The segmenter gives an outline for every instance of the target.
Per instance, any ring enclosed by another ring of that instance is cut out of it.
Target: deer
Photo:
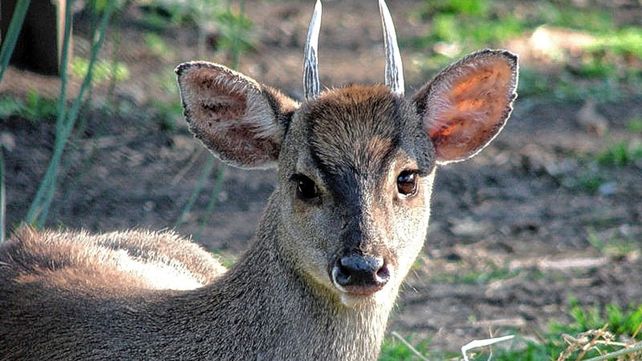
[[[321,2],[317,0],[308,30],[304,56],[303,101],[295,101],[278,90],[224,66],[202,61],[182,63],[176,70],[185,117],[193,134],[215,155],[228,164],[245,169],[277,167],[277,186],[268,201],[250,248],[227,270],[209,253],[191,241],[170,231],[131,230],[95,235],[86,231],[18,229],[0,249],[0,359],[5,360],[357,360],[377,360],[389,317],[403,281],[421,250],[427,235],[432,190],[437,167],[473,157],[500,133],[512,110],[518,75],[517,56],[505,50],[482,50],[469,55],[445,68],[407,100],[404,93],[403,69],[392,18],[384,0],[379,0],[386,60],[384,84],[366,85],[355,84],[322,90],[318,71],[318,42],[321,20]]]

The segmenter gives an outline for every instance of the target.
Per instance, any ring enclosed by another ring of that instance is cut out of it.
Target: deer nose
[[[360,295],[370,295],[378,291],[383,288],[390,278],[390,271],[383,257],[352,255],[338,259],[332,271],[332,276],[335,283],[349,293]]]

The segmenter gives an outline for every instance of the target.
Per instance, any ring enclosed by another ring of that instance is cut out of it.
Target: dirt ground
[[[626,129],[631,119],[642,114],[642,96],[601,104],[594,110],[607,119],[608,133],[600,136],[577,120],[584,102],[564,103],[545,98],[519,98],[509,123],[491,146],[473,160],[443,167],[437,177],[429,235],[423,252],[405,286],[389,328],[418,340],[428,338],[435,349],[455,350],[471,339],[510,333],[534,338],[552,319],[567,321],[568,304],[573,297],[584,305],[639,305],[642,300],[642,166],[639,162],[619,167],[598,166],[591,157],[617,141],[642,142],[642,135]],[[121,45],[117,58],[128,65],[132,78],[116,85],[116,103],[105,103],[106,85],[95,89],[96,109],[82,115],[83,128],[68,147],[64,170],[47,225],[106,231],[132,227],[173,228],[198,181],[207,156],[180,120],[168,130],[152,100],[164,102],[178,96],[164,86],[178,62],[196,59],[196,37],[194,29],[171,28],[162,33],[171,51],[161,57],[152,55],[142,42],[147,29],[135,21],[140,14],[133,10],[120,22]],[[203,234],[197,241],[226,257],[234,257],[247,248],[269,194],[274,188],[274,171],[246,171],[225,167],[223,185],[213,212],[206,215],[207,200],[215,185],[212,176],[178,232],[185,235]],[[374,1],[326,1],[320,42],[321,76],[324,86],[335,86],[352,82],[378,83],[384,78],[381,31]],[[311,3],[302,1],[274,2],[247,1],[246,9],[254,24],[256,49],[241,59],[240,71],[268,84],[278,86],[294,97],[301,97],[301,54]],[[24,216],[50,157],[54,139],[54,121],[30,122],[14,116],[0,121],[0,133],[5,149],[8,225],[16,226]],[[11,68],[0,86],[2,93],[24,94],[30,88],[42,94],[56,94],[59,81]],[[401,38],[426,33],[428,24],[410,15],[418,8],[419,1],[393,1],[390,5]],[[409,95],[435,74],[425,74],[413,64],[421,49],[403,50]],[[87,53],[86,26],[79,19],[75,44],[77,54]],[[600,177],[601,187],[589,190],[580,186],[587,177]],[[230,60],[213,53],[207,59],[224,63]],[[103,52],[108,55],[114,46],[113,35]]]

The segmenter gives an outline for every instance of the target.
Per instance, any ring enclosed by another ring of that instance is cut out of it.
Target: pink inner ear
[[[444,162],[463,160],[475,154],[493,139],[501,129],[509,113],[514,91],[514,71],[510,64],[502,57],[474,57],[469,62],[454,67],[444,73],[442,78],[437,80],[431,92],[424,123],[435,147],[438,160]]]

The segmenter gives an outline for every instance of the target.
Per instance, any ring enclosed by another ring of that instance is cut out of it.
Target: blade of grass
[[[60,70],[61,85],[57,107],[57,121],[56,128],[61,127],[64,121],[66,113],[67,85],[68,78],[67,74],[68,66],[68,60],[71,32],[73,19],[71,10],[75,0],[70,0],[66,3],[65,10],[65,26],[63,36],[63,44],[61,57]]]
[[[600,356],[585,360],[586,361],[602,361],[612,359],[616,357],[629,354],[636,352],[642,351],[642,342],[640,342],[635,344],[630,347],[619,350],[605,355]]]
[[[74,0],[70,0],[66,3],[65,10],[65,24],[63,36],[63,43],[60,66],[60,73],[61,83],[57,106],[56,131],[64,129],[67,109],[66,103],[67,99],[68,71],[68,64],[69,50],[73,20],[72,11]],[[27,223],[34,223],[34,216],[30,213],[34,205],[40,205],[49,193],[39,189],[31,205],[27,218]],[[45,176],[46,184],[41,184],[42,190],[50,189],[54,186],[51,184],[52,178]],[[60,147],[59,143],[62,139],[56,134],[55,149]]]
[[[4,146],[0,145],[0,244],[5,241],[6,230],[5,225],[6,227],[6,209],[5,186],[5,171],[3,151],[2,150]]]
[[[219,194],[222,188],[225,170],[226,169],[224,164],[221,164],[219,168],[215,177],[215,183],[211,193],[210,198],[205,211],[205,215],[209,215],[213,212],[217,202]],[[206,218],[204,216],[199,223],[199,228],[197,233],[194,237],[199,241],[204,230],[206,222]]]
[[[68,72],[68,59],[70,42],[73,19],[71,10],[73,7],[74,0],[69,0],[65,7],[65,26],[63,36],[63,45],[61,57],[60,70],[61,85],[59,95],[57,106],[56,137],[54,148],[54,154],[48,168],[28,211],[26,218],[26,222],[33,225],[40,213],[43,201],[48,194],[52,186],[51,184],[52,176],[47,176],[52,168],[58,169],[58,164],[54,164],[58,152],[61,145],[62,137],[62,132],[66,124],[66,114],[67,108],[66,104],[67,96]],[[95,36],[95,29],[91,36]]]
[[[93,72],[99,53],[105,38],[106,32],[112,13],[116,9],[117,1],[108,2],[108,3],[102,14],[98,27],[94,29],[92,36],[93,42],[90,55],[90,59],[87,71],[79,92],[77,96],[74,100],[68,114],[57,121],[56,138],[54,145],[54,152],[46,172],[26,216],[26,222],[37,227],[42,227],[45,223],[52,200],[55,192],[56,182],[63,151],[76,122],[83,100],[85,94],[92,84]],[[67,8],[72,8],[69,4]],[[66,19],[68,23],[70,19]]]
[[[212,172],[214,167],[214,159],[213,155],[209,154],[205,165],[195,188],[192,192],[190,196],[174,226],[175,229],[184,223],[187,216],[191,211],[196,200],[204,187]]]
[[[400,334],[395,331],[394,331],[390,334],[399,340],[417,357],[421,360],[424,361],[429,361],[429,359],[427,358],[420,352],[411,344],[403,338]]]
[[[470,350],[479,348],[492,345],[496,343],[507,341],[513,339],[515,335],[510,335],[506,336],[500,337],[478,340],[474,340],[461,347],[461,352],[465,361],[469,361],[467,354]]]
[[[196,188],[193,191],[180,216],[175,225],[176,228],[183,223],[188,213],[190,212],[194,202],[205,186],[205,180],[209,178],[212,170],[209,166],[213,167],[213,156],[208,156],[208,162],[202,173]],[[242,43],[240,38],[241,28],[240,24],[234,23],[233,26],[234,27],[233,36],[229,50],[232,56],[232,69],[237,69],[240,62],[240,57],[243,50]],[[212,213],[215,207],[218,196],[221,190],[226,167],[222,163],[215,177],[215,184],[209,197],[208,203],[206,207],[206,216]],[[199,239],[205,226],[206,219],[202,218],[199,222],[199,229],[195,237]],[[245,0],[240,0],[239,18],[243,16],[245,11]],[[228,0],[227,5],[227,12],[231,11],[232,4],[232,0]]]
[[[30,5],[31,0],[18,0],[15,7],[4,41],[0,50],[0,82],[2,79],[5,71],[8,66],[10,60],[20,33],[27,12]]]

